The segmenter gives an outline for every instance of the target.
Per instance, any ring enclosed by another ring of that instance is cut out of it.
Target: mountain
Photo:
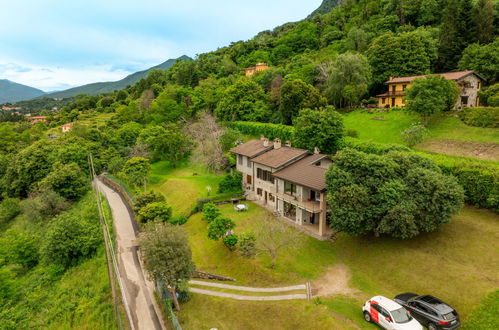
[[[84,94],[95,95],[112,92],[116,90],[120,90],[125,88],[129,85],[134,85],[143,78],[146,78],[150,71],[156,69],[167,70],[177,62],[177,60],[191,60],[191,58],[185,55],[175,59],[170,59],[156,66],[150,68],[146,70],[137,72],[129,75],[121,80],[112,82],[103,82],[93,83],[61,91],[43,95],[43,97],[58,98],[66,98],[75,96],[79,94]]]
[[[0,103],[8,103],[6,102],[12,103],[20,101],[25,100],[31,99],[45,94],[43,91],[35,88],[20,84],[4,79],[0,79]]]
[[[311,17],[312,17],[318,14],[325,14],[329,12],[336,7],[340,5],[343,1],[344,0],[323,0],[322,4],[313,12],[308,16]]]

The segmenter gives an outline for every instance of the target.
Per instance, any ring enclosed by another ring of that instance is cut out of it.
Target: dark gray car
[[[394,300],[408,310],[414,318],[418,320],[421,324],[431,330],[441,329],[446,330],[453,330],[460,327],[460,322],[458,314],[452,307],[440,300],[430,295],[419,295],[412,293],[403,293],[395,297]]]

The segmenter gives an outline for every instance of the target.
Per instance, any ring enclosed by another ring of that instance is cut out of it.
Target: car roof
[[[430,295],[423,295],[425,296],[420,296],[416,298],[416,300],[421,301],[425,303],[437,311],[443,314],[449,313],[453,311],[453,308],[448,305],[442,301]]]
[[[376,296],[370,299],[372,302],[373,300],[377,302],[383,307],[390,311],[396,310],[402,308],[402,306],[396,302],[390,299],[383,296]]]

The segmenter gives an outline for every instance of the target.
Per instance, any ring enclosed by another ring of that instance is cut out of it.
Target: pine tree
[[[476,40],[481,44],[486,44],[492,42],[494,39],[494,21],[496,13],[493,2],[492,0],[479,0],[475,7],[474,14],[474,18],[476,29]]]
[[[456,67],[462,51],[462,39],[459,33],[460,28],[459,27],[458,21],[460,14],[460,4],[459,0],[448,0],[444,12],[440,29],[439,44],[438,54],[437,69],[441,71],[450,71]]]
[[[460,38],[462,42],[462,46],[461,50],[463,50],[470,44],[476,42],[476,26],[474,18],[474,8],[471,0],[461,0],[459,16],[458,21],[458,33]]]

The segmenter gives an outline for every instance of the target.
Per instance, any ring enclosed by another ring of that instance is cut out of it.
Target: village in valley
[[[324,0],[318,9],[305,18],[264,31],[251,38],[191,57],[184,55],[115,81],[92,83],[50,92],[0,79],[0,329],[394,329],[490,330],[499,328],[499,237],[499,2],[494,0],[392,0]]]

